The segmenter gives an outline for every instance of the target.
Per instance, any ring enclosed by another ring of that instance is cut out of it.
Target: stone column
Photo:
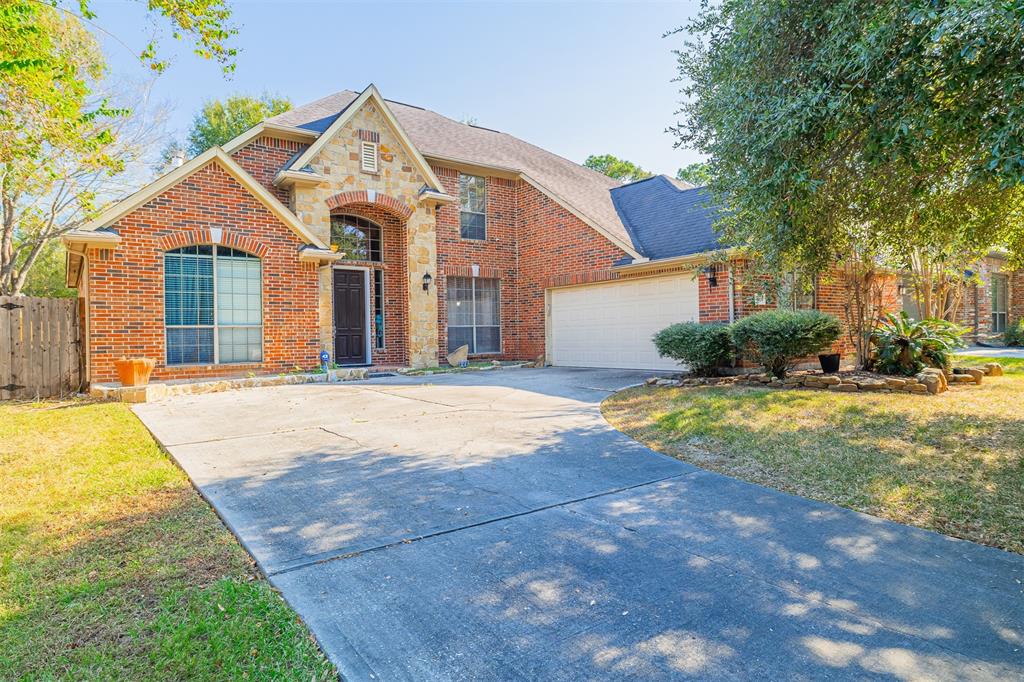
[[[440,280],[437,270],[435,218],[431,209],[420,206],[407,221],[408,251],[409,322],[409,362],[412,367],[429,367],[437,364],[438,352],[438,332],[437,325],[438,313],[437,284]],[[429,273],[434,280],[428,291],[423,291],[423,276]]]

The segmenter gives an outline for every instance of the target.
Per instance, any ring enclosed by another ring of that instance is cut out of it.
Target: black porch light
[[[423,275],[422,282],[424,291],[428,291],[433,278],[428,272]]]

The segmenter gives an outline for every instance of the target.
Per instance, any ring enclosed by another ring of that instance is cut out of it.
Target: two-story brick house
[[[725,320],[756,309],[756,300],[745,306],[727,269],[709,264],[709,253],[717,248],[712,219],[699,190],[661,176],[630,187],[504,133],[461,123],[424,109],[387,100],[372,85],[360,93],[344,91],[268,119],[227,144],[205,152],[113,206],[84,229],[67,234],[69,284],[78,287],[82,304],[88,377],[93,381],[113,381],[118,357],[154,358],[157,379],[284,371],[315,366],[322,349],[339,365],[426,366],[438,364],[449,350],[466,343],[474,357],[532,360],[542,355],[555,364],[650,368],[674,366],[655,353],[650,336],[665,325],[682,320]],[[822,307],[836,306],[834,293],[822,292]],[[1024,292],[1024,282],[1013,281],[1009,288]]]

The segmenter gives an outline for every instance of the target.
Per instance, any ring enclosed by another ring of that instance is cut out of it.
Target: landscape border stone
[[[734,386],[760,386],[783,389],[804,389],[827,390],[835,392],[862,392],[903,393],[914,395],[936,395],[947,391],[951,385],[961,386],[980,385],[984,376],[1003,376],[1002,365],[993,362],[977,367],[956,368],[949,372],[934,368],[926,368],[912,377],[894,376],[862,371],[844,371],[834,374],[824,374],[819,370],[796,371],[791,373],[781,380],[767,373],[754,373],[723,377],[699,377],[684,375],[677,375],[670,377],[651,377],[646,380],[646,385],[665,387]]]

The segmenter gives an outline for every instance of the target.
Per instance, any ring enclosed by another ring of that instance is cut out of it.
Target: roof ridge
[[[620,183],[618,186],[610,188],[611,191],[628,187],[659,178],[665,177],[664,174],[654,174],[635,180],[625,183]]]
[[[475,124],[468,124],[431,109],[392,100],[384,100],[390,104],[393,103],[430,113],[451,122],[478,130],[503,136],[521,144],[525,145],[566,162],[578,168],[583,169],[601,178],[609,178],[603,174],[573,160],[504,131],[498,130]],[[526,171],[523,167],[515,170]]]

